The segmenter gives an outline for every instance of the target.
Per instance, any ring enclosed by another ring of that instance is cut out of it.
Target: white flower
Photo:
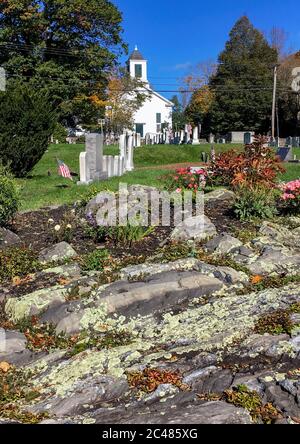
[[[54,230],[58,232],[58,230],[59,232],[61,228],[60,225],[56,225],[54,228]]]
[[[48,223],[52,224],[53,222],[54,224],[54,220],[51,218],[49,218],[48,221]]]
[[[69,223],[66,227],[67,229],[71,229],[72,227],[71,223],[70,225]]]

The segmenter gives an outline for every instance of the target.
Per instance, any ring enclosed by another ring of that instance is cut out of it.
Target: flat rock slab
[[[17,331],[9,331],[1,329],[0,330],[0,361],[6,355],[10,354],[19,353],[25,350],[27,342],[25,335]]]
[[[118,281],[102,289],[99,293],[94,295],[94,300],[93,304],[96,309],[105,312],[108,316],[116,313],[130,317],[137,316],[143,316],[173,307],[187,300],[203,296],[208,296],[223,288],[224,283],[217,278],[208,276],[200,273],[191,271],[192,272],[167,272],[154,275],[142,282],[136,282]],[[57,311],[59,319],[57,326],[57,331],[72,334],[80,330],[82,319],[86,317],[86,313],[91,311],[92,308],[77,310],[76,308],[70,311],[70,306],[66,306],[63,313],[58,306]],[[62,316],[64,312],[66,316]]]
[[[40,252],[39,257],[39,261],[43,264],[45,264],[51,262],[55,262],[68,259],[71,258],[78,256],[77,255],[76,251],[66,242],[61,242],[57,244],[45,249]]]
[[[192,403],[187,404],[176,403],[176,397],[169,402],[165,402],[153,409],[146,409],[141,407],[130,411],[111,411],[109,416],[100,414],[96,416],[96,422],[106,424],[195,424],[252,424],[250,414],[245,410],[226,403],[221,401],[213,402],[207,402],[202,404]]]

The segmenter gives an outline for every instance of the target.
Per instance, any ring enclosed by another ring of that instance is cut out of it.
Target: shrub
[[[287,211],[291,213],[299,213],[300,211],[300,179],[293,181],[287,183],[280,186],[280,188],[282,191],[282,195],[281,197],[284,202],[284,206]]]
[[[100,250],[95,250],[92,252],[86,255],[81,259],[81,263],[82,267],[85,271],[103,271],[104,268],[109,265],[110,260],[110,256],[108,250],[104,249],[98,249]]]
[[[53,134],[53,138],[55,142],[57,139],[59,143],[66,143],[66,139],[68,135],[68,131],[67,130],[62,124],[58,123],[55,126]]]
[[[219,184],[225,185],[254,187],[258,186],[271,187],[275,186],[278,173],[284,172],[279,159],[275,154],[273,149],[266,146],[266,139],[260,136],[255,138],[253,143],[245,146],[245,151],[240,153],[233,150],[223,153],[217,156],[215,161],[212,165],[212,179]]]
[[[154,227],[148,227],[134,226],[129,224],[125,226],[120,226],[112,227],[108,228],[107,232],[106,239],[115,243],[115,245],[119,245],[124,246],[131,247],[134,242],[137,242],[143,239],[154,231]]]
[[[29,249],[25,248],[16,248],[0,251],[0,282],[4,280],[11,279],[15,277],[20,277],[25,276],[39,270],[41,267],[37,259],[37,254],[33,251]]]
[[[3,226],[10,222],[13,218],[18,209],[19,205],[19,195],[17,187],[14,178],[7,174],[3,168],[0,168],[0,226]]]
[[[55,115],[51,108],[50,103],[45,95],[35,91],[30,90],[28,86],[20,84],[11,84],[5,93],[0,94],[0,159],[4,165],[8,166],[13,174],[17,177],[25,177],[39,161],[47,149],[51,135],[53,131],[55,123]]]
[[[235,201],[233,208],[234,212],[238,219],[243,221],[250,220],[254,218],[264,219],[265,218],[270,218],[274,217],[277,213],[276,202],[276,192],[272,189],[267,189],[263,187],[258,187],[252,188],[240,187],[237,193],[237,198]]]

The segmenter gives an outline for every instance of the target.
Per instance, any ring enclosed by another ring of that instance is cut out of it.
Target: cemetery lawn
[[[58,176],[55,156],[64,161],[74,173],[79,173],[79,153],[84,150],[84,145],[58,144],[60,145],[50,145],[49,149],[34,169],[29,177],[18,180],[21,192],[21,210],[32,210],[47,206],[70,204],[83,199],[91,193],[91,189],[99,191],[106,189],[117,190],[119,182],[130,184],[140,184],[161,187],[163,182],[159,179],[172,170],[172,165],[186,163],[197,164],[200,160],[201,152],[210,153],[210,145],[190,145],[180,146],[168,145],[143,147],[136,149],[134,158],[135,170],[122,176],[122,178],[116,177],[88,186],[77,186],[77,177],[72,181]],[[287,181],[300,178],[300,164],[291,164],[285,164],[286,172],[281,179]],[[217,153],[232,148],[242,149],[242,145],[218,144],[214,146]],[[118,155],[118,146],[105,148],[104,153],[110,155]],[[300,160],[300,149],[296,149],[295,153]]]

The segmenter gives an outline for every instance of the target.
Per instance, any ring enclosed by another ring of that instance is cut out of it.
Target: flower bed
[[[293,212],[300,212],[300,179],[283,184],[283,185],[279,186],[283,193],[281,197],[284,202],[284,205],[287,210]]]
[[[180,194],[183,191],[188,190],[196,192],[197,191],[203,191],[206,185],[207,179],[207,171],[200,167],[199,170],[193,169],[190,167],[186,168],[181,168],[176,170],[174,174],[167,176],[166,181],[166,187],[171,191],[175,191]]]

